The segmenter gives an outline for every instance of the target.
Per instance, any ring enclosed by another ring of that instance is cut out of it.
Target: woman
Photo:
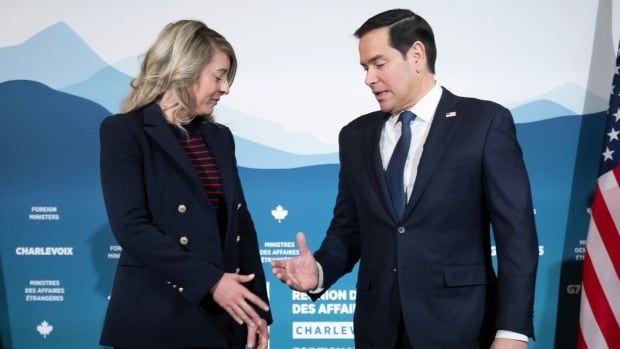
[[[272,322],[268,306],[264,275],[259,255],[256,233],[246,205],[237,170],[233,138],[229,129],[214,122],[212,116],[214,107],[222,96],[227,94],[236,72],[237,61],[231,45],[219,34],[198,21],[182,20],[166,26],[144,57],[139,75],[132,83],[132,89],[123,106],[124,114],[107,117],[101,124],[101,181],[110,224],[117,240],[123,249],[119,261],[100,344],[123,348],[242,348],[246,345],[266,349],[268,338],[267,324]]]

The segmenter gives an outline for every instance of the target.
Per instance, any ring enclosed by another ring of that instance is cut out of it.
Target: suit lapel
[[[378,197],[379,197],[388,215],[395,220],[396,218],[389,194],[383,168],[379,145],[381,133],[385,123],[390,114],[386,113],[378,112],[379,116],[372,119],[370,126],[364,129],[363,142],[363,154],[370,154],[365,159],[367,170],[371,177],[371,184]]]
[[[229,219],[232,217],[231,212],[233,204],[236,174],[235,175],[236,167],[233,146],[224,128],[212,122],[205,122],[201,124],[200,129],[209,150],[214,156],[220,175],[223,186],[226,205]]]
[[[420,161],[412,195],[405,210],[404,220],[410,215],[423,194],[441,158],[455,131],[457,123],[463,118],[458,116],[447,117],[448,113],[455,112],[455,107],[458,101],[458,97],[449,92],[447,89],[443,88],[443,93],[434,116],[430,131],[424,145],[422,156]]]
[[[202,184],[193,165],[175,137],[164,117],[158,105],[155,103],[144,108],[143,112],[144,114],[145,131],[150,138],[179,166],[183,173],[187,175],[200,191],[204,190]],[[228,216],[230,220],[233,202],[235,183],[235,167],[233,147],[222,128],[211,122],[204,122],[200,125],[200,129],[209,150],[214,156],[221,178],[224,189],[224,194],[227,207]],[[209,206],[210,204],[207,199],[205,201]]]
[[[192,164],[187,156],[184,152],[174,134],[170,129],[169,125],[166,121],[158,105],[154,103],[143,109],[145,126],[144,129],[147,134],[179,167],[190,179],[196,186],[203,187]]]

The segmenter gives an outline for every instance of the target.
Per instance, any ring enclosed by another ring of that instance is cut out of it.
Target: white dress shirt
[[[405,166],[403,179],[408,201],[411,197],[418,170],[418,166],[423,152],[423,148],[429,133],[433,119],[443,91],[440,85],[436,82],[433,88],[424,96],[409,110],[415,114],[416,118],[410,123],[411,131],[411,142]],[[393,152],[402,132],[401,122],[397,120],[401,111],[397,113],[392,115],[385,123],[381,133],[379,145],[383,169],[386,170]],[[522,334],[510,331],[502,330],[498,330],[496,334],[496,338],[502,338],[518,340],[528,342],[528,337]],[[323,289],[323,273],[322,266],[317,262],[319,273],[318,287],[309,293],[320,293]]]
[[[443,91],[437,82],[434,87],[417,103],[409,110],[417,116],[410,124],[411,130],[411,142],[404,170],[404,187],[406,190],[408,200],[410,199],[417,174],[418,167],[422,154],[424,144],[428,136],[433,119]],[[401,122],[397,120],[401,111],[397,113],[392,115],[386,122],[382,131],[379,143],[383,169],[386,170],[393,152],[402,132]]]

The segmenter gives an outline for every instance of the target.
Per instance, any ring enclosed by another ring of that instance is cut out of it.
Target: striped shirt
[[[224,202],[224,194],[221,176],[214,157],[208,148],[204,138],[200,135],[190,135],[189,139],[183,137],[178,139],[183,150],[190,160],[197,173],[207,197],[216,213],[218,212],[219,206]]]

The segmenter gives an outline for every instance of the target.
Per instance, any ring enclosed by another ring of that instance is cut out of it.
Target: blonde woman
[[[166,26],[144,57],[139,75],[132,83],[132,89],[123,106],[123,114],[108,117],[101,123],[101,182],[111,228],[123,251],[119,261],[100,344],[122,348],[223,348],[267,348],[268,336],[267,325],[272,322],[266,291],[264,275],[258,251],[257,236],[247,207],[237,171],[233,138],[229,129],[213,121],[212,113],[221,97],[228,94],[237,66],[234,50],[223,36],[198,21],[182,20]]]

